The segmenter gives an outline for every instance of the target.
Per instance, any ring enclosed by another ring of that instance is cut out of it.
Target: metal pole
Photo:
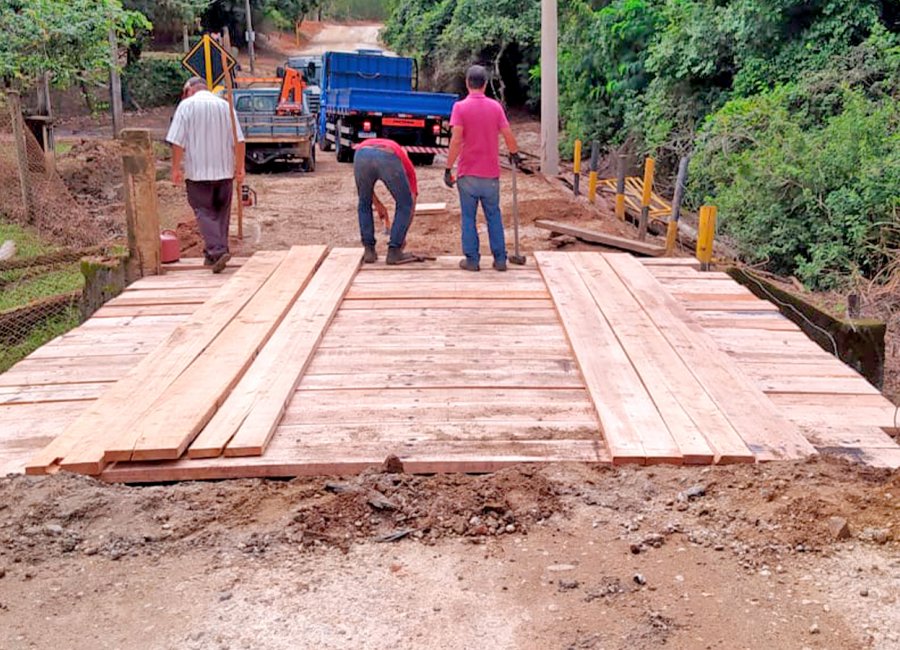
[[[558,89],[557,46],[558,35],[557,24],[557,0],[542,0],[541,7],[541,150],[541,172],[546,176],[556,176],[559,172],[558,134]]]
[[[111,105],[113,137],[118,138],[120,132],[124,126],[121,85],[118,67],[118,48],[116,34],[114,29],[110,29],[108,34],[110,47],[110,83]]]
[[[245,0],[246,23],[248,47],[249,59],[251,75],[255,75],[255,51],[254,47],[255,37],[255,32],[253,31],[252,22],[250,0]]]

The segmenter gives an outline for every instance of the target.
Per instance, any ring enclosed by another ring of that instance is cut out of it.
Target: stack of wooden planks
[[[293,335],[282,324],[287,317],[289,328],[297,318],[305,319],[320,337],[337,307],[360,261],[358,249],[335,249],[324,262],[325,246],[300,246],[284,252],[269,252],[256,254],[187,319],[73,421],[54,441],[31,459],[26,466],[28,473],[43,473],[59,468],[97,475],[111,462],[177,459],[207,425],[251,367],[258,367],[260,350],[283,352],[283,340]],[[253,416],[270,418],[269,426],[274,429],[291,387],[269,392]],[[126,296],[113,306],[145,307],[146,296]],[[154,280],[143,282],[144,292],[153,292]],[[322,290],[324,282],[339,288],[335,291]],[[296,383],[303,368],[293,370]],[[168,280],[164,285],[177,286],[178,280]],[[330,300],[330,307],[321,308],[322,300]]]
[[[720,273],[699,273],[693,260],[662,258],[640,260],[624,254],[536,252],[536,265],[474,274],[458,270],[456,257],[413,266],[359,265],[362,250],[312,247],[254,254],[215,276],[194,261],[177,262],[166,275],[140,280],[78,328],[43,347],[0,377],[0,470],[41,473],[63,468],[128,482],[359,472],[396,453],[411,472],[487,471],[518,462],[576,461],[697,464],[797,458],[819,451],[844,454],[874,465],[900,466],[900,448],[884,432],[892,426],[895,409],[860,376],[810,341],[772,306]]]
[[[625,180],[625,197],[626,207],[636,216],[640,215],[644,186],[642,177],[627,176]],[[651,220],[667,221],[672,211],[671,204],[656,193],[651,191],[651,197],[649,215]],[[599,187],[606,191],[616,193],[617,178],[608,178],[599,181]]]

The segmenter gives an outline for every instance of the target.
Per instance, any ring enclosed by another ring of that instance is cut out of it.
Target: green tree
[[[41,74],[49,72],[55,85],[66,88],[87,73],[109,67],[109,29],[115,29],[122,44],[127,44],[139,29],[150,29],[150,24],[141,13],[125,10],[118,0],[5,0],[0,7],[0,74],[6,86],[30,87]]]

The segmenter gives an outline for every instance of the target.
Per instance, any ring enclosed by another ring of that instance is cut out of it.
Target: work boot
[[[377,262],[378,256],[374,245],[370,246],[366,244],[363,258],[363,262],[369,264]]]
[[[507,263],[505,260],[499,261],[501,260],[494,260],[493,267],[496,271],[503,272],[507,271]]]
[[[476,272],[480,270],[479,264],[471,261],[467,258],[462,258],[459,263],[459,267],[463,270]]]
[[[212,267],[212,271],[214,274],[218,274],[225,270],[227,263],[231,258],[230,254],[226,252],[222,254],[217,258],[216,258]]]
[[[420,257],[411,253],[406,252],[399,248],[389,248],[386,258],[386,264],[391,265],[397,265],[415,262],[425,261]]]

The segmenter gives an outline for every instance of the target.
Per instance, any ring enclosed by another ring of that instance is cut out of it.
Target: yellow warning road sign
[[[210,38],[209,35],[203,35],[202,39],[185,55],[181,62],[184,67],[193,74],[206,80],[208,88],[211,89],[224,79],[226,71],[223,67],[223,56],[229,73],[231,73],[237,64],[236,60],[218,43]]]

